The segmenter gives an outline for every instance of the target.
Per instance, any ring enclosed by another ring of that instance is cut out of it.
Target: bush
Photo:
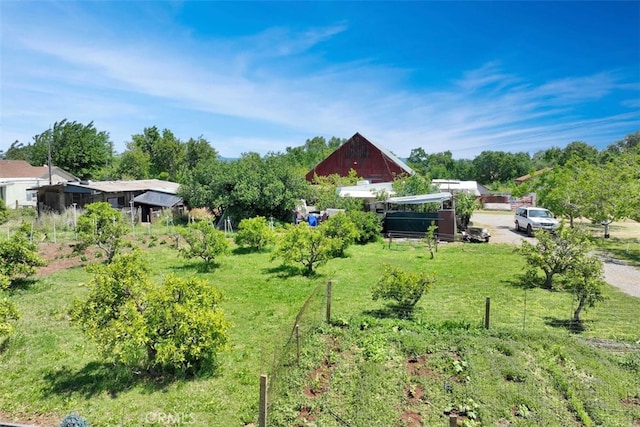
[[[353,210],[351,211],[347,211],[347,215],[355,225],[358,231],[358,235],[355,240],[355,243],[360,244],[365,244],[378,241],[380,238],[382,230],[382,218],[374,212],[365,212],[358,210]]]
[[[111,262],[121,246],[123,242],[123,236],[127,233],[128,228],[120,212],[112,207],[108,202],[97,202],[86,205],[84,213],[77,219],[77,229],[79,237],[81,241],[81,249],[94,245],[103,250],[107,258],[107,263]]]
[[[38,246],[29,241],[27,225],[23,224],[20,229],[8,239],[0,240],[0,288],[8,288],[15,279],[22,277],[28,277],[35,274],[35,268],[46,264],[45,260],[40,257],[37,253]]]
[[[354,243],[359,234],[358,230],[352,220],[348,217],[346,213],[340,212],[330,217],[321,225],[321,229],[326,236],[334,239],[335,243],[334,250],[332,254],[333,256],[342,257],[347,247]]]
[[[254,218],[244,219],[239,223],[239,230],[235,237],[235,243],[240,246],[246,246],[256,251],[260,251],[269,245],[275,243],[275,233],[269,225],[265,217],[259,216]]]
[[[229,249],[229,243],[223,233],[208,223],[204,222],[195,222],[190,224],[184,229],[179,230],[179,234],[185,239],[188,247],[179,249],[181,255],[186,258],[198,257],[205,261],[205,269],[208,270],[212,261],[218,256],[228,253]]]
[[[301,263],[305,269],[305,275],[313,275],[314,267],[322,265],[332,258],[336,248],[336,244],[335,239],[329,237],[318,227],[310,227],[307,223],[303,223],[296,225],[286,224],[284,233],[281,237],[272,258],[279,257],[283,259],[285,264]]]
[[[221,294],[204,280],[194,278],[184,279],[169,275],[159,287],[151,283],[149,270],[136,253],[117,256],[110,265],[95,265],[88,268],[95,274],[89,284],[90,292],[86,301],[76,300],[70,310],[72,321],[78,324],[86,335],[95,342],[104,357],[129,366],[168,372],[194,373],[202,369],[209,369],[215,366],[217,352],[226,346],[229,325],[219,307]]]
[[[398,309],[408,312],[412,312],[414,308],[424,293],[430,289],[436,280],[435,276],[430,276],[425,273],[409,273],[385,263],[382,276],[372,291],[372,300],[384,299],[395,301]]]
[[[19,316],[16,305],[6,297],[0,297],[0,339],[12,333],[13,331],[13,326],[10,321],[18,320]]]

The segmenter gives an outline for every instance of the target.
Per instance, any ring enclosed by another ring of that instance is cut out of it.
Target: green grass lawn
[[[630,346],[640,337],[640,299],[625,296],[613,288],[606,288],[607,301],[584,313],[584,331],[569,330],[567,322],[575,304],[570,294],[519,287],[515,279],[525,264],[509,245],[442,244],[433,260],[421,244],[374,244],[350,247],[346,258],[332,260],[307,279],[269,259],[269,254],[236,253],[219,259],[216,268],[208,273],[199,272],[199,260],[183,260],[166,244],[139,235],[137,241],[145,246],[144,253],[158,281],[168,273],[206,278],[226,295],[222,307],[232,324],[230,349],[220,354],[220,370],[208,377],[191,379],[151,378],[103,362],[90,342],[68,320],[67,311],[73,299],[85,295],[89,275],[81,268],[69,269],[35,281],[10,293],[22,315],[12,336],[0,346],[0,415],[14,419],[59,420],[73,410],[88,419],[92,426],[189,425],[206,426],[241,426],[257,420],[260,373],[274,374],[270,398],[270,425],[342,425],[338,417],[354,426],[409,425],[411,417],[419,417],[425,425],[446,425],[449,411],[469,412],[467,422],[494,425],[503,419],[515,425],[570,425],[574,424],[631,425],[640,415],[640,358],[638,350],[620,353],[620,343]],[[434,289],[423,297],[411,319],[397,319],[386,308],[384,302],[371,300],[371,286],[376,283],[385,262],[412,271],[423,270],[434,272],[438,280]],[[300,364],[295,364],[295,351],[291,345],[284,349],[302,305],[317,287],[322,291],[311,300],[301,321],[302,346]],[[332,325],[324,323],[324,285],[333,280]],[[482,328],[487,297],[491,298],[490,330]],[[595,347],[592,342],[611,344],[608,348]]]

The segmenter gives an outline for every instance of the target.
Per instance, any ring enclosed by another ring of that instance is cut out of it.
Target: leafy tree
[[[564,290],[573,294],[577,302],[577,306],[573,314],[573,321],[577,323],[581,322],[580,315],[585,307],[593,307],[597,303],[604,300],[603,291],[606,283],[603,278],[603,271],[602,262],[594,256],[586,256],[577,260],[565,274],[562,281],[562,286]]]
[[[378,241],[380,238],[382,230],[382,218],[374,212],[364,212],[360,210],[346,210],[347,215],[355,225],[358,231],[358,235],[355,240],[355,243],[360,244],[364,244]]]
[[[269,225],[265,217],[256,217],[242,220],[239,225],[239,229],[234,239],[239,246],[247,246],[259,252],[269,245],[274,244],[276,239],[276,235],[273,229]]]
[[[149,154],[133,144],[129,143],[127,149],[117,158],[118,164],[116,170],[116,175],[121,179],[147,179],[150,175],[150,168],[151,166]]]
[[[558,160],[558,164],[562,166],[569,162],[572,159],[576,159],[585,161],[591,163],[595,163],[598,157],[598,151],[596,147],[591,146],[584,142],[578,141],[574,141],[569,144],[563,149],[561,154]]]
[[[411,313],[425,292],[426,292],[433,286],[436,281],[435,276],[424,273],[413,273],[404,271],[388,264],[384,264],[383,269],[383,273],[379,281],[372,289],[372,299],[375,301],[379,299],[383,299],[395,301],[398,310],[407,313]]]
[[[14,328],[12,322],[19,319],[19,314],[16,305],[6,297],[0,295],[0,339],[5,337],[9,335],[13,332]]]
[[[300,198],[310,194],[310,185],[296,168],[279,156],[271,154],[262,157],[256,153],[245,153],[237,160],[229,162],[209,161],[206,167],[200,167],[186,176],[180,192],[190,207],[207,207],[212,211],[222,212],[235,221],[260,216],[286,221],[290,220],[292,209]]]
[[[29,231],[25,223],[21,228],[8,239],[0,240],[0,288],[7,288],[17,279],[32,276],[36,271],[36,267],[46,265],[46,261],[37,254],[38,248],[36,244],[32,243],[29,239]]]
[[[217,354],[227,343],[229,325],[219,307],[221,294],[205,281],[195,278],[182,279],[169,274],[160,287],[151,283],[149,269],[142,261],[138,253],[134,252],[117,256],[110,265],[92,265],[89,270],[94,274],[89,284],[90,292],[86,300],[75,300],[70,310],[71,318],[98,347],[104,357],[129,366],[166,371],[178,371],[189,373],[214,366]]]
[[[295,147],[286,147],[285,157],[290,161],[300,166],[304,169],[305,173],[322,161],[343,144],[347,140],[342,138],[333,137],[328,141],[323,137],[317,136],[307,140],[303,146]]]
[[[65,119],[60,122],[55,122],[54,127],[34,137],[34,142],[29,148],[29,162],[33,165],[43,165],[48,163],[49,146],[52,164],[61,168],[82,179],[88,179],[97,175],[109,162],[112,156],[112,148],[107,132],[97,130],[91,121],[87,126],[77,122],[69,122]]]
[[[574,219],[581,217],[580,210],[581,203],[584,197],[584,192],[587,190],[577,178],[581,175],[581,170],[585,167],[586,163],[578,160],[572,160],[563,167],[557,167],[541,175],[537,184],[537,192],[539,203],[556,214],[562,217],[568,218],[570,226],[574,227]]]
[[[136,134],[132,136],[132,142],[128,144],[129,150],[135,150],[136,148],[147,154],[149,158],[149,176],[156,178],[176,180],[184,165],[185,159],[184,147],[180,141],[170,130],[164,129],[161,133],[156,126],[145,128],[142,134]]]
[[[327,176],[314,176],[314,194],[312,198],[312,204],[321,210],[329,208],[352,210],[362,210],[363,204],[362,200],[349,197],[340,197],[337,191],[338,187],[349,186],[356,185],[357,181],[360,179],[354,169],[350,169],[348,176],[341,176],[338,174],[331,174]]]
[[[429,179],[427,179],[417,174],[410,176],[404,176],[397,179],[391,184],[396,197],[408,196],[413,195],[428,194],[434,192],[434,190]]]
[[[538,170],[549,167],[554,167],[558,165],[563,152],[562,148],[556,147],[552,147],[547,149],[536,152],[532,157],[532,161],[534,169]]]
[[[334,239],[335,243],[334,251],[332,255],[336,257],[343,257],[345,249],[349,246],[354,243],[359,234],[358,229],[349,216],[345,212],[340,212],[331,216],[319,226],[327,237]]]
[[[218,152],[213,148],[207,140],[201,136],[196,139],[191,138],[184,144],[185,154],[185,167],[188,169],[192,169],[202,162],[207,162],[218,159],[219,155]]]
[[[30,145],[25,146],[24,144],[17,140],[11,144],[9,149],[5,152],[3,152],[0,158],[8,160],[22,160],[29,161],[30,157]]]
[[[581,175],[577,180],[586,190],[580,201],[580,212],[594,223],[604,225],[604,238],[609,237],[609,225],[615,221],[636,216],[640,208],[640,154],[628,154],[617,158],[615,162],[608,162],[600,167],[586,163]]]
[[[296,225],[286,224],[284,233],[280,238],[271,259],[282,258],[285,264],[302,264],[305,270],[305,275],[313,275],[314,268],[326,264],[332,257],[336,250],[336,244],[335,239],[329,237],[318,227],[310,227],[307,223],[303,223]]]
[[[97,202],[85,205],[83,214],[78,217],[77,224],[78,235],[81,241],[80,249],[86,249],[87,247],[95,245],[105,253],[107,263],[111,262],[123,244],[123,237],[127,233],[128,229],[121,213],[106,202]]]
[[[455,211],[458,223],[458,227],[462,230],[466,230],[470,221],[471,216],[475,210],[480,208],[480,204],[474,195],[464,192],[459,192],[454,195]]]
[[[529,268],[524,277],[535,278],[538,270],[542,270],[545,276],[543,287],[546,289],[552,289],[554,276],[560,274],[566,273],[583,260],[591,247],[586,234],[581,229],[561,227],[557,230],[555,235],[545,231],[536,232],[537,243],[535,245],[527,241],[523,241],[518,251],[524,256]]]
[[[623,139],[612,144],[599,153],[599,157],[600,163],[605,163],[611,161],[615,161],[620,155],[628,153],[629,154],[633,153],[640,154],[640,130],[627,135]]]
[[[179,253],[186,258],[197,257],[203,259],[205,263],[205,270],[208,270],[212,261],[217,257],[228,253],[229,249],[229,244],[223,232],[217,229],[212,225],[204,221],[192,222],[184,229],[179,230],[180,235],[184,238],[188,246],[179,249]]]
[[[506,182],[523,175],[527,174],[532,167],[531,159],[527,153],[509,153],[498,151],[484,151],[474,159],[473,164],[475,171],[475,180],[482,183],[488,184],[496,182]]]

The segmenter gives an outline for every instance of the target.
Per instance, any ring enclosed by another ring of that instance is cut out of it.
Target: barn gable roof
[[[412,175],[414,171],[405,163],[383,146],[364,137],[360,133],[356,133],[348,140],[306,174],[306,179],[311,182],[315,175],[325,176],[335,173],[345,177],[351,169],[355,170],[359,177],[375,182],[384,182],[394,180],[396,176],[404,174]]]

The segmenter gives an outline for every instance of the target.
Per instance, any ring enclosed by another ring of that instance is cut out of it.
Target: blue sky
[[[405,158],[417,146],[429,153],[450,150],[455,158],[472,158],[484,150],[532,152],[581,140],[600,149],[640,129],[640,2],[595,2],[454,2],[336,2],[307,2],[25,1],[1,1],[0,5],[1,59],[0,150],[6,150],[15,139],[25,143],[61,119],[85,123],[108,132],[117,152],[122,152],[132,136],[151,126],[169,129],[182,140],[203,135],[223,157],[236,157],[245,152],[283,151],[315,136],[347,138],[358,132]]]

